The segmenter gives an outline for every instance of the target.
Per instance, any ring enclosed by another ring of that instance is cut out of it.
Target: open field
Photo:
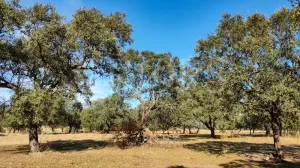
[[[206,130],[200,130],[201,134],[181,135],[179,140],[174,141],[166,140],[162,140],[153,144],[140,147],[135,147],[124,149],[115,146],[112,139],[113,135],[108,134],[90,133],[68,134],[40,134],[40,140],[43,152],[36,154],[28,154],[28,135],[18,133],[0,134],[0,167],[104,167],[119,167],[126,168],[135,167],[168,168],[199,167],[208,168],[221,167],[225,168],[234,167],[300,167],[300,138],[282,137],[282,143],[285,154],[285,162],[280,164],[266,158],[266,154],[272,152],[273,148],[272,144],[273,140],[272,137],[264,137],[262,132],[257,132],[252,136],[248,136],[246,132],[237,137],[229,138],[222,136],[218,139],[212,139],[208,137]]]

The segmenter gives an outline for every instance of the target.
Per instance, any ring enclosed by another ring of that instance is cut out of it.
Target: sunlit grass
[[[153,168],[164,167],[178,167],[242,167],[261,166],[272,167],[280,164],[270,160],[266,160],[265,156],[272,150],[272,145],[273,141],[272,137],[267,137],[263,136],[264,131],[257,131],[253,136],[249,136],[247,131],[243,131],[233,138],[229,131],[226,133],[217,132],[217,139],[212,139],[208,137],[209,131],[205,130],[200,130],[200,134],[192,134],[180,135],[180,140],[175,141],[169,140],[161,140],[150,145],[146,145],[141,147],[134,147],[126,149],[121,149],[114,145],[112,140],[113,134],[88,133],[68,134],[40,134],[40,141],[43,152],[36,154],[28,154],[28,135],[19,133],[7,133],[0,135],[0,167],[120,167],[124,168],[139,167],[149,167]],[[283,165],[287,167],[296,167],[300,165],[300,139],[292,137],[282,137],[282,142],[286,155],[286,159],[289,163]],[[167,134],[163,135],[159,134],[163,136],[168,136]]]

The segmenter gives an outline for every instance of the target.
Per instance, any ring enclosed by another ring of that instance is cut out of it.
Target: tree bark
[[[38,133],[38,127],[35,123],[33,126],[32,124],[29,128],[29,138],[30,152],[35,153],[35,152],[39,152],[39,148]]]
[[[69,129],[69,133],[68,131],[69,135],[72,131],[72,127],[70,125]]]
[[[183,134],[185,134],[186,128],[184,125],[183,130]]]
[[[197,132],[196,132],[198,135],[200,128],[197,128]]]
[[[283,157],[283,153],[281,149],[280,134],[281,134],[282,126],[280,118],[281,113],[280,108],[277,107],[280,106],[280,102],[278,99],[275,104],[274,102],[273,108],[270,114],[271,114],[272,123],[273,137],[274,141],[275,155],[276,158],[281,159]]]
[[[212,126],[210,130],[211,132],[211,137],[214,138],[215,138],[215,128],[213,127]]]
[[[209,121],[208,122],[204,122],[204,124],[211,132],[211,137],[214,138],[215,138],[215,122],[211,119],[213,118],[209,117]]]
[[[187,128],[189,129],[189,134],[192,134],[191,127]]]
[[[273,136],[274,140],[275,156],[278,158],[282,158],[283,154],[282,150],[281,149],[280,134],[280,130],[279,126],[275,123],[273,123]]]

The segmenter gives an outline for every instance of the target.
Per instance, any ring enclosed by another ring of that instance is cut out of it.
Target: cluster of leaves
[[[118,131],[122,130],[123,125],[131,121],[136,121],[136,115],[138,113],[135,113],[130,109],[128,104],[124,102],[124,99],[116,94],[113,95],[104,99],[100,99],[92,102],[91,106],[83,110],[80,117],[82,122],[82,127],[87,128],[91,131],[95,130],[100,131],[108,132],[113,131]]]
[[[12,90],[15,94],[13,97],[11,106],[7,112],[6,120],[11,127],[25,127],[29,128],[44,125],[56,126],[67,121],[67,126],[78,128],[80,127],[78,108],[74,107],[66,108],[61,107],[66,105],[66,100],[72,97],[74,98],[76,93],[82,94],[88,98],[92,95],[90,87],[93,82],[90,74],[96,74],[99,76],[105,76],[117,72],[116,66],[121,58],[120,53],[125,45],[129,44],[133,41],[130,36],[132,31],[130,24],[126,23],[125,18],[125,14],[117,12],[105,15],[100,11],[95,8],[84,9],[84,8],[78,9],[69,22],[65,21],[63,16],[56,11],[55,7],[51,5],[35,4],[28,8],[22,7],[17,0],[8,1],[0,0],[0,87]]]

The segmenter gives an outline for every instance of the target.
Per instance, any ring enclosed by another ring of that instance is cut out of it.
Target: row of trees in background
[[[9,103],[1,103],[1,122],[12,128],[27,128],[29,132],[31,151],[38,151],[38,129],[44,125],[52,127],[70,127],[70,131],[83,127],[92,130],[108,132],[115,131],[136,132],[147,126],[153,130],[167,130],[173,127],[180,127],[184,129],[199,128],[205,127],[211,131],[211,137],[215,137],[215,130],[250,129],[250,133],[256,129],[265,129],[267,134],[273,133],[274,139],[274,146],[278,157],[282,156],[280,137],[283,130],[296,131],[300,130],[299,103],[299,78],[300,61],[299,48],[299,8],[297,4],[291,9],[283,8],[269,17],[256,13],[244,18],[240,15],[224,14],[216,30],[205,38],[198,40],[196,47],[196,56],[192,57],[187,65],[182,65],[178,57],[174,57],[171,53],[156,53],[149,51],[137,51],[133,49],[124,50],[125,46],[133,41],[130,37],[132,30],[130,24],[126,23],[124,14],[116,13],[105,16],[96,8],[78,10],[71,21],[67,22],[58,14],[53,6],[37,4],[30,8],[21,7],[16,1],[7,2],[0,0],[1,13],[0,50],[0,87],[14,90],[14,95]],[[113,75],[112,87],[115,92],[112,96],[92,102],[85,109],[75,98],[78,93],[84,95],[88,99],[91,95],[90,87],[93,82],[93,77]]]

